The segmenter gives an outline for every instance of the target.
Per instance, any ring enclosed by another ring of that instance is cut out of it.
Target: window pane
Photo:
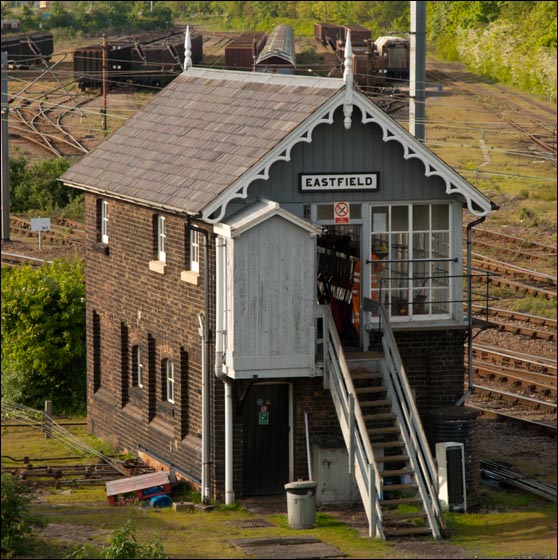
[[[413,208],[413,231],[429,231],[429,205],[414,205]]]
[[[449,206],[445,204],[439,205],[432,205],[432,230],[449,230]]]
[[[377,233],[383,233],[389,231],[389,207],[371,207],[372,232]]]
[[[332,220],[334,219],[333,212],[333,207],[332,203],[327,205],[318,205],[317,208],[317,219],[320,221]]]
[[[402,231],[406,232],[409,228],[408,223],[408,217],[409,211],[408,206],[393,206],[392,209],[392,231]]]

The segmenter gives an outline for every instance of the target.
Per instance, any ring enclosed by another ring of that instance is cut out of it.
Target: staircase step
[[[379,386],[373,386],[356,388],[355,391],[357,394],[368,393],[373,393],[384,392],[388,389],[385,386],[381,385]]]
[[[390,441],[386,442],[371,442],[372,447],[378,447],[382,448],[391,447],[400,447],[404,446],[404,443],[400,441]]]
[[[393,419],[395,415],[391,412],[389,413],[382,413],[363,415],[363,418],[365,422],[369,420],[374,420]]]
[[[405,467],[405,468],[389,470],[380,470],[379,473],[380,476],[383,477],[395,476],[405,474],[413,474],[414,470],[410,467]]]
[[[385,406],[391,406],[391,401],[387,400],[377,400],[373,401],[368,401],[360,402],[360,406],[361,408],[369,406],[378,406],[376,407]]]
[[[414,528],[395,529],[391,529],[385,528],[384,532],[386,536],[395,536],[408,535],[431,534],[432,532],[429,527],[412,527]]]
[[[383,374],[379,372],[370,372],[350,371],[350,375],[353,381],[358,380],[370,380],[374,379],[374,380],[383,378]]]
[[[377,463],[398,462],[403,462],[409,459],[410,458],[406,455],[386,455],[388,456],[377,457],[376,460]]]
[[[369,435],[386,434],[391,433],[395,433],[400,432],[398,428],[394,426],[390,426],[388,427],[380,428],[368,429],[367,432]]]
[[[402,490],[415,489],[418,487],[417,484],[411,483],[409,484],[394,484],[384,485],[383,490],[384,488],[384,492],[389,492],[397,490]]]
[[[387,512],[383,514],[383,520],[403,520],[419,518],[426,518],[427,516],[426,512],[416,511],[418,512],[395,513]]]
[[[404,497],[406,498],[401,498],[387,499],[381,500],[380,503],[383,506],[393,505],[410,504],[418,504],[422,503],[422,499],[419,497]]]

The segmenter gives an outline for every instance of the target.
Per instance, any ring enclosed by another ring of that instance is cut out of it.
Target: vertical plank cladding
[[[342,109],[338,109],[335,114],[334,123],[318,125],[314,130],[311,143],[301,142],[295,145],[291,152],[291,161],[281,161],[272,165],[269,179],[255,181],[249,188],[249,196],[259,196],[282,203],[296,203],[331,202],[339,200],[340,192],[321,193],[304,193],[299,191],[299,173],[317,174],[322,173],[352,173],[375,172],[379,174],[378,191],[342,192],[343,200],[377,202],[446,199],[445,184],[438,176],[425,177],[424,165],[415,158],[407,160],[403,158],[403,147],[396,141],[383,142],[381,126],[372,123],[362,125],[360,111],[355,107],[351,129],[347,130],[343,127],[343,116]]]
[[[280,217],[275,216],[245,232],[234,241],[234,340],[235,364],[239,358],[248,360],[251,356],[260,360],[266,359],[272,370],[278,366],[272,359],[284,356],[304,358],[306,366],[311,363],[309,336],[312,336],[315,283],[314,267],[315,257],[315,242],[305,230]],[[265,374],[265,366],[256,373]]]
[[[92,433],[108,440],[118,448],[136,452],[141,448],[199,478],[200,469],[201,401],[201,342],[198,332],[197,314],[204,311],[203,247],[200,252],[200,277],[197,285],[182,281],[180,275],[186,265],[186,233],[184,217],[165,213],[167,226],[166,265],[163,274],[150,270],[149,262],[156,259],[154,237],[154,210],[109,198],[108,251],[100,251],[98,242],[97,197],[86,193],[87,266],[86,271],[88,362],[88,422]],[[172,359],[175,367],[175,403],[161,401],[165,380],[162,364],[163,358]],[[143,361],[143,388],[134,384],[132,348],[137,345],[141,346]],[[215,288],[210,274],[210,292]],[[211,312],[209,328],[214,329]]]

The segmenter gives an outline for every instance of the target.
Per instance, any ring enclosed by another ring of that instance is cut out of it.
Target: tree
[[[27,212],[31,210],[37,210],[49,212],[63,208],[81,194],[74,189],[69,188],[62,183],[58,179],[71,165],[70,161],[65,158],[58,158],[54,160],[43,160],[30,165],[24,157],[9,159],[10,189],[10,207],[13,212]]]
[[[85,404],[86,375],[85,370],[85,306],[84,263],[80,260],[67,261],[59,259],[35,269],[30,266],[2,270],[1,301],[2,321],[1,342],[2,372],[2,397],[36,408],[41,408],[44,400],[53,400],[58,408],[67,412],[81,410]]]
[[[2,557],[10,557],[16,554],[22,554],[26,549],[35,528],[45,526],[45,522],[38,516],[30,513],[29,508],[30,499],[28,486],[10,473],[3,473],[1,477],[1,541]]]

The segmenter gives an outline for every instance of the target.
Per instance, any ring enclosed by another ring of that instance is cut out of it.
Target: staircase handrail
[[[343,419],[346,424],[347,431],[342,430],[348,450],[354,449],[355,459],[354,463],[360,471],[363,488],[359,483],[359,488],[369,523],[370,529],[370,536],[384,537],[382,526],[382,514],[380,503],[383,481],[371,447],[365,422],[359,404],[350,374],[342,346],[335,324],[330,305],[318,305],[318,316],[322,316],[323,322],[324,386],[329,387],[335,404],[338,403],[337,411],[339,420]],[[352,423],[350,418],[352,401],[355,435],[350,433]],[[372,504],[369,489],[372,485],[375,489]],[[351,445],[350,438],[355,437],[355,446]],[[351,456],[348,461],[351,465]]]
[[[417,476],[417,481],[427,515],[430,521],[430,525],[436,538],[440,537],[439,526],[445,531],[445,522],[438,496],[438,482],[437,473],[434,462],[407,377],[405,370],[385,308],[381,305],[374,302],[374,311],[379,314],[383,332],[382,341],[385,362],[387,370],[385,378],[390,390],[396,393],[397,398],[391,400],[400,421],[401,432],[408,450],[410,459],[415,473],[422,473],[423,476]]]

